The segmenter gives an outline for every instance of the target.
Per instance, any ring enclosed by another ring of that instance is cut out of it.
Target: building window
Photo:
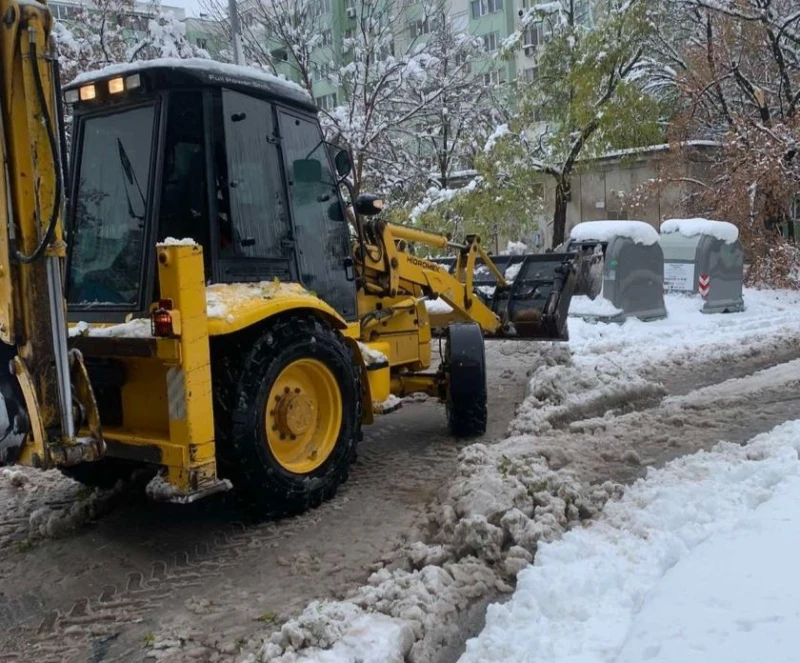
[[[322,34],[322,46],[329,46],[333,43],[332,30],[328,29],[322,31],[321,36]]]
[[[496,85],[504,82],[505,78],[503,71],[498,70],[483,74],[483,80],[485,85]]]
[[[329,77],[334,73],[335,67],[333,63],[327,62],[326,63],[312,64],[312,81],[316,82],[327,79]]]
[[[525,54],[530,56],[534,54],[541,45],[547,43],[551,35],[551,31],[545,27],[544,23],[538,22],[528,27],[523,36],[523,45]]]
[[[791,210],[791,217],[794,222],[800,223],[800,193],[798,193],[793,196]]]
[[[537,77],[537,67],[531,67],[523,69],[523,78],[525,82],[531,83],[535,81]]]
[[[411,39],[414,39],[418,37],[430,33],[430,24],[428,18],[427,18],[409,22],[409,31]]]
[[[477,19],[483,16],[499,11],[503,10],[503,0],[472,0],[471,7],[472,18]]]
[[[310,12],[312,17],[316,17],[321,15],[331,13],[331,0],[315,0],[310,6]]]
[[[390,43],[386,45],[382,45],[379,50],[379,59],[384,60],[391,56],[391,57],[395,57],[395,51],[394,42],[390,42]]]
[[[321,110],[326,111],[330,111],[334,109],[337,105],[337,97],[336,93],[331,93],[331,94],[320,96],[315,99],[317,107]]]
[[[493,32],[482,36],[483,46],[484,50],[488,52],[493,52],[497,50],[499,41],[499,32]]]

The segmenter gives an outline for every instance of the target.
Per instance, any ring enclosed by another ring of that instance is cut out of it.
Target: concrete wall
[[[572,195],[567,214],[567,234],[574,225],[584,221],[618,219],[634,219],[648,222],[658,230],[663,220],[685,214],[680,204],[690,184],[670,184],[660,187],[644,209],[629,212],[626,196],[648,181],[658,179],[666,159],[674,161],[676,157],[665,144],[633,152],[620,153],[585,162],[572,178]],[[691,146],[682,152],[682,170],[685,177],[705,181],[709,180],[711,151],[717,148],[706,145]],[[552,218],[555,202],[555,181],[550,177],[543,177],[545,192],[544,211],[539,221],[545,248],[552,245]]]

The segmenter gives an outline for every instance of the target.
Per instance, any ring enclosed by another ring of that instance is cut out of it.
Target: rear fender
[[[221,284],[210,285],[206,291],[209,336],[221,336],[249,328],[277,315],[296,311],[311,312],[321,316],[335,329],[342,331],[348,328],[348,324],[335,309],[297,283],[276,282]]]

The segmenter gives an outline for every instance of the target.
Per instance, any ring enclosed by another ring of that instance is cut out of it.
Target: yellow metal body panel
[[[157,247],[159,283],[162,298],[172,300],[174,308],[180,313],[182,332],[179,339],[180,349],[180,363],[173,365],[165,363],[166,372],[164,384],[166,388],[170,443],[186,450],[188,461],[177,465],[167,464],[167,481],[185,495],[217,484],[215,452],[213,406],[209,339],[202,251],[198,245],[188,246],[175,245]]]
[[[335,329],[344,330],[348,327],[347,322],[329,305],[296,283],[285,283],[277,281],[257,283],[214,284],[207,288],[208,312],[208,332],[212,337],[231,333],[248,328],[273,316],[281,313],[304,310],[318,313],[327,320]]]

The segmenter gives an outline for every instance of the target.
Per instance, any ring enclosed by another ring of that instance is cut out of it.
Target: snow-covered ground
[[[485,631],[471,646],[463,661],[603,661],[616,659],[583,657],[572,641],[586,632],[591,646],[609,656],[618,651],[626,630],[624,607],[631,621],[634,608],[679,557],[716,531],[726,531],[770,495],[797,464],[792,437],[800,438],[800,426],[789,427],[766,441],[756,440],[745,451],[737,445],[722,445],[714,451],[676,461],[624,493],[621,485],[602,478],[614,463],[639,468],[656,452],[663,459],[713,446],[721,437],[713,437],[726,418],[741,416],[760,393],[800,382],[797,362],[768,367],[743,380],[718,378],[687,396],[670,396],[655,377],[695,365],[708,372],[721,363],[733,365],[800,341],[800,292],[747,290],[745,312],[725,315],[702,315],[698,298],[667,295],[668,319],[607,324],[570,320],[570,344],[501,343],[500,352],[531,366],[529,391],[504,441],[468,446],[461,452],[459,472],[431,510],[432,539],[407,546],[407,565],[380,571],[342,602],[317,602],[266,640],[257,658],[266,661],[346,663],[357,661],[434,661],[438,650],[454,637],[457,611],[492,593],[509,591],[515,579],[539,573],[539,565],[553,559],[553,581],[533,600],[520,579],[515,601],[492,609]],[[608,542],[595,547],[596,558],[580,561],[575,542],[594,530],[608,532]],[[614,565],[600,555],[624,538],[633,554]],[[637,649],[625,661],[642,661],[654,651]],[[675,484],[671,505],[659,497]],[[635,576],[634,563],[651,564]],[[533,643],[541,646],[542,658],[533,657]],[[572,560],[577,568],[556,567]],[[657,516],[643,508],[652,503]],[[541,623],[553,629],[540,634]],[[601,513],[598,526],[588,525]],[[666,522],[666,534],[657,528]]]
[[[795,661],[800,643],[800,577],[796,572],[796,553],[800,539],[800,463],[800,421],[792,421],[754,439],[745,446],[721,443],[710,452],[702,452],[673,461],[630,487],[619,501],[608,502],[600,518],[589,527],[570,531],[557,541],[540,545],[534,564],[519,574],[516,592],[507,604],[490,606],[484,631],[468,644],[462,663],[516,662],[677,663],[719,661]]]
[[[645,365],[679,363],[745,353],[761,344],[767,339],[800,328],[800,291],[744,289],[745,312],[724,314],[701,314],[703,302],[699,296],[672,294],[664,295],[668,315],[666,319],[652,322],[643,322],[636,319],[627,320],[624,325],[617,325],[586,322],[580,319],[569,319],[570,347],[579,361],[585,360],[598,365],[611,362],[624,364],[629,367],[639,368]]]

